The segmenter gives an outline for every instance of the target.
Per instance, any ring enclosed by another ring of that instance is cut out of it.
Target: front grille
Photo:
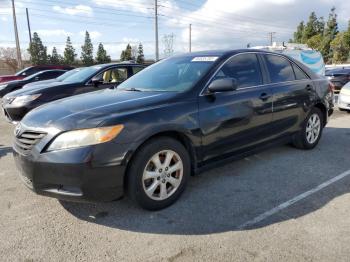
[[[17,137],[15,138],[15,142],[16,146],[20,151],[24,153],[28,153],[34,146],[36,144],[47,134],[43,132],[31,131],[25,131]]]

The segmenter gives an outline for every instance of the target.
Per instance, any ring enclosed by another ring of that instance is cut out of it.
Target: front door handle
[[[271,97],[272,96],[266,93],[262,93],[260,96],[260,99],[263,101],[265,101]]]

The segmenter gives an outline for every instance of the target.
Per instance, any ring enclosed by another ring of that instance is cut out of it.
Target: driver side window
[[[247,54],[240,54],[231,58],[217,73],[214,78],[214,80],[218,79],[227,78],[234,78],[237,82],[238,88],[242,88],[252,86],[257,86],[262,84],[263,82],[261,73],[258,59],[256,54],[249,53]]]
[[[116,83],[120,83],[124,81],[128,78],[128,72],[127,68],[113,68],[109,69],[100,74],[99,76],[103,82],[103,84]]]

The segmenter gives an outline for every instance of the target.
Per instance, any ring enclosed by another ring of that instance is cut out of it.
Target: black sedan
[[[20,89],[25,85],[31,83],[56,78],[67,72],[66,70],[60,70],[57,69],[53,70],[49,70],[41,71],[32,75],[29,76],[21,80],[14,80],[9,82],[1,83],[0,86],[0,97],[2,97],[8,93]]]
[[[82,70],[85,67],[79,67],[81,68],[76,68],[68,71],[56,78],[45,80],[40,81],[36,82],[29,83],[23,86],[22,88],[26,88],[36,86],[44,86],[50,83],[56,82],[60,82],[72,75]]]
[[[139,64],[121,63],[115,64],[107,64],[88,67],[80,70],[60,81],[57,81],[45,84],[21,89],[7,94],[3,99],[3,109],[6,117],[12,122],[17,122],[21,120],[25,114],[34,108],[49,102],[71,96],[104,89],[115,87],[131,76],[143,69],[145,67]]]
[[[327,70],[325,74],[329,80],[333,83],[335,92],[339,92],[344,85],[350,81],[350,68],[337,68],[339,69],[335,69]]]
[[[190,175],[221,162],[246,155],[272,144],[292,142],[299,149],[313,149],[318,143],[333,107],[333,94],[328,80],[315,74],[308,68],[288,56],[264,51],[248,49],[244,50],[201,52],[186,54],[163,60],[149,67],[121,84],[118,88],[77,96],[54,102],[36,109],[27,114],[15,130],[14,157],[25,184],[38,194],[69,200],[85,201],[118,199],[125,192],[143,208],[154,210],[166,207],[175,202],[184,190]]]

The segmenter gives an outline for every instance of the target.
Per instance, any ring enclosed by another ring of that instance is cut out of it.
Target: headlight
[[[63,133],[55,138],[46,151],[52,151],[56,150],[73,148],[91,145],[94,145],[102,143],[107,142],[115,138],[122,130],[124,126],[122,125],[115,125],[117,126],[106,127],[102,127],[89,129],[85,129],[70,131]]]
[[[7,86],[7,84],[2,84],[4,85],[0,85],[0,90],[2,90],[6,88]]]
[[[15,106],[22,106],[38,98],[41,94],[36,94],[34,95],[26,95],[15,97],[15,98],[11,104]]]

